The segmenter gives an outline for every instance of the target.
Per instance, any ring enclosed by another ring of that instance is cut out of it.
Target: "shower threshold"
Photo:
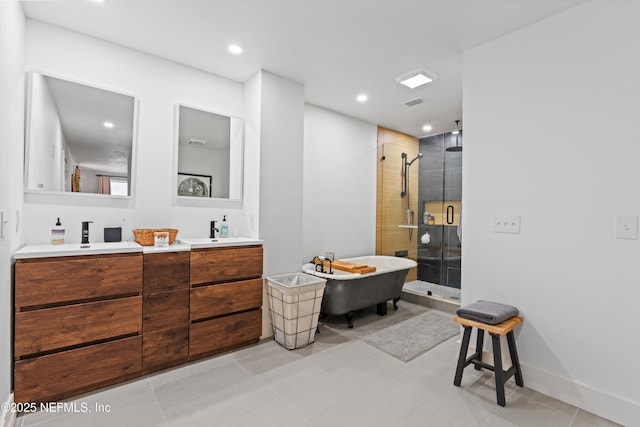
[[[405,283],[403,290],[402,300],[437,309],[452,313],[455,313],[455,310],[460,307],[460,298],[461,290],[459,289],[440,285],[417,280]]]

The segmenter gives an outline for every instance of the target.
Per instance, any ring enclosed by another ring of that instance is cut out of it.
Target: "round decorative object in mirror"
[[[191,197],[238,201],[242,199],[243,165],[243,129],[244,125],[241,119],[179,104],[176,107],[177,140],[177,197]]]
[[[188,175],[178,174],[186,177],[180,181],[178,185],[178,196],[205,197],[210,197],[211,177],[208,177],[208,182],[205,182],[206,177],[198,178],[200,177],[189,177]]]

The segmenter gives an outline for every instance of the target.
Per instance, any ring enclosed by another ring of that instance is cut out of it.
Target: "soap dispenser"
[[[228,237],[229,232],[228,223],[226,219],[226,215],[224,215],[220,231],[220,237],[226,238],[227,237]]]
[[[54,227],[51,231],[51,244],[57,245],[62,244],[64,244],[65,240],[65,229],[63,228],[59,218],[57,218],[57,221]]]

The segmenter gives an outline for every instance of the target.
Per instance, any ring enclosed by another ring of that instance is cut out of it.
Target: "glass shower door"
[[[461,276],[461,241],[458,235],[461,209],[462,171],[462,154],[460,150],[448,151],[447,148],[456,146],[456,135],[448,133],[420,139],[420,150],[424,155],[420,165],[419,185],[420,215],[418,250],[418,280],[423,282],[430,295],[457,300],[460,298]],[[461,145],[461,133],[457,141]]]
[[[451,134],[445,134],[445,147],[443,159],[444,166],[443,205],[445,212],[445,220],[443,226],[443,242],[442,257],[443,263],[441,284],[446,287],[443,291],[443,296],[449,298],[460,299],[461,277],[461,258],[462,246],[459,227],[461,214],[462,184],[462,152],[457,150],[451,151],[446,148],[460,146],[461,132],[457,135]]]

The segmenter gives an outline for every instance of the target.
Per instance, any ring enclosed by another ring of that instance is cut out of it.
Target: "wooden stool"
[[[523,386],[523,379],[517,353],[513,329],[524,321],[522,316],[517,316],[507,320],[503,323],[492,325],[456,316],[453,319],[464,327],[463,337],[454,382],[454,386],[460,386],[464,368],[470,364],[474,364],[476,370],[483,368],[493,371],[495,373],[495,377],[497,400],[498,405],[505,407],[505,396],[504,385],[511,376],[515,375],[516,384],[521,387]],[[484,335],[484,331],[488,331],[492,338],[494,361],[494,365],[492,366],[482,362],[482,355]],[[505,372],[502,367],[502,358],[500,340],[500,335],[506,335],[510,355],[512,362],[512,367]],[[468,359],[466,356],[468,349],[471,333],[473,327],[477,328],[477,334],[476,351]]]

